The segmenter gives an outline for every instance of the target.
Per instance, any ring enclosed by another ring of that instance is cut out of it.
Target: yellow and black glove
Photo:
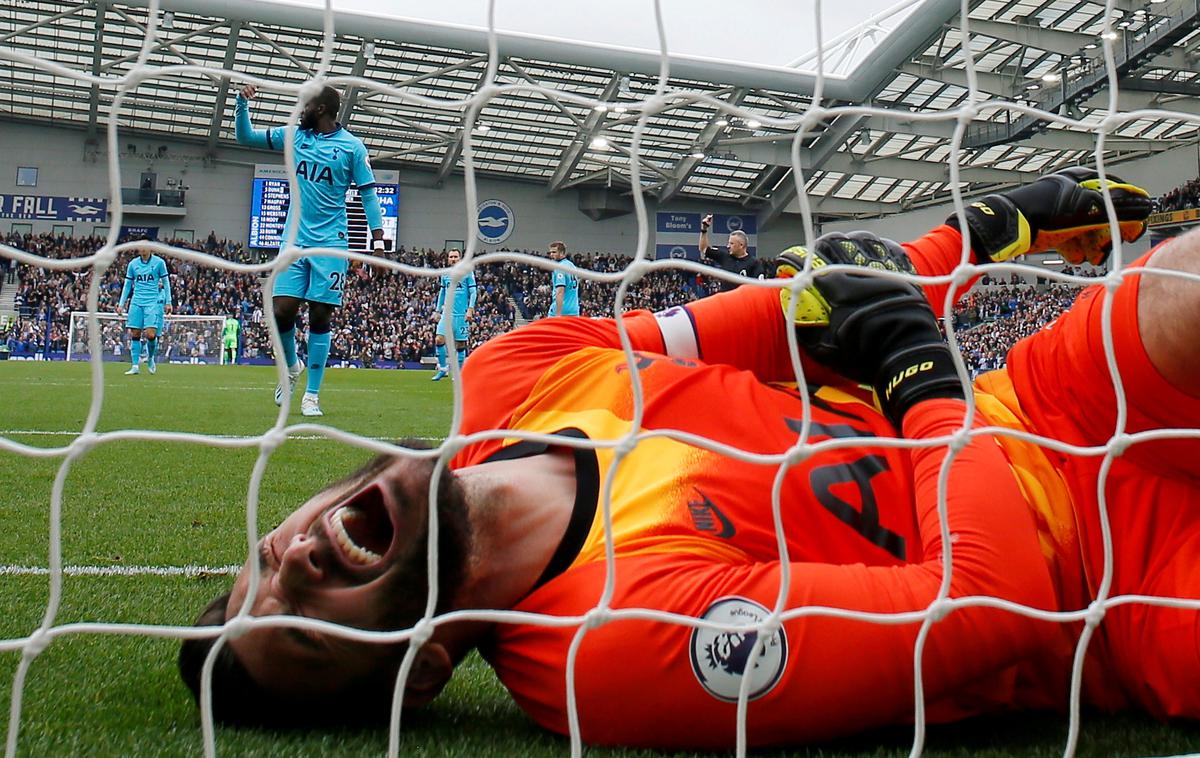
[[[799,293],[793,316],[790,290],[781,290],[781,305],[796,325],[797,341],[814,359],[851,380],[873,386],[881,409],[898,430],[906,413],[915,403],[932,398],[964,398],[964,390],[956,371],[949,347],[944,341],[931,308],[923,294],[912,282],[844,271],[815,276],[813,285]],[[914,273],[903,247],[864,231],[846,235],[835,233],[822,236],[809,248],[795,247],[784,251],[776,260],[777,276],[791,277],[803,269],[808,258],[815,270],[833,264],[847,264],[869,269]]]
[[[831,264],[846,264],[867,268],[915,274],[915,269],[903,248],[894,241],[880,238],[868,232],[854,232],[844,235],[834,233],[820,237],[811,249],[801,246],[789,247],[775,258],[776,277],[791,278],[805,267],[805,261],[811,259],[811,266],[815,270]],[[795,324],[805,326],[825,326],[829,324],[830,306],[816,288],[811,287],[798,293],[793,319]],[[792,293],[784,288],[780,293],[781,305],[786,315],[792,313],[790,302]]]
[[[1006,192],[990,195],[966,205],[964,212],[971,245],[978,263],[1006,261],[1023,254],[1056,250],[1070,264],[1079,264],[1085,261],[1098,265],[1106,260],[1112,248],[1112,237],[1102,192],[1102,183],[1096,171],[1085,167],[1072,167],[1044,176],[1029,184]],[[1109,173],[1107,181],[1123,242],[1134,242],[1146,232],[1146,221],[1152,210],[1152,201],[1145,189],[1126,183]],[[959,216],[955,214],[948,218],[946,223],[961,231]]]

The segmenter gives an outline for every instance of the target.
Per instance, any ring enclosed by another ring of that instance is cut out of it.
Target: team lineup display
[[[289,183],[283,165],[256,165],[252,183],[248,243],[251,248],[278,249],[281,245],[287,211],[290,203]],[[376,190],[383,221],[385,238],[395,240],[399,211],[399,185],[394,182],[395,171],[378,171]],[[346,196],[350,249],[361,250],[368,248],[369,235],[367,222],[358,190],[351,187]]]

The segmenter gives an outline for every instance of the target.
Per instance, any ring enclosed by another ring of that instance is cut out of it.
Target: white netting
[[[1108,367],[1118,390],[1118,416],[1111,442],[1103,447],[1080,449],[1055,440],[995,427],[969,429],[977,410],[968,391],[968,415],[962,430],[947,438],[921,441],[870,439],[872,447],[950,446],[938,481],[945,575],[938,598],[922,612],[884,618],[829,608],[787,608],[789,577],[784,571],[777,603],[765,621],[748,627],[675,616],[652,609],[612,609],[614,554],[610,542],[605,553],[609,578],[602,598],[586,616],[553,621],[580,625],[570,650],[567,685],[572,755],[582,754],[575,694],[574,658],[587,632],[616,619],[640,618],[727,631],[758,631],[752,658],[783,621],[804,616],[834,616],[879,623],[922,622],[915,653],[916,699],[913,753],[922,752],[926,714],[921,679],[925,639],[932,625],[957,607],[988,606],[1055,622],[1086,621],[1073,671],[1069,735],[1064,752],[1073,754],[1079,734],[1082,662],[1094,631],[1107,609],[1119,603],[1141,602],[1197,609],[1200,603],[1173,598],[1110,597],[1112,544],[1108,529],[1105,481],[1114,458],[1135,442],[1200,434],[1196,429],[1126,434],[1126,400],[1113,353],[1111,296],[1102,311]],[[68,633],[113,633],[185,638],[220,636],[217,648],[232,634],[267,625],[305,628],[358,640],[423,642],[438,624],[466,618],[515,621],[509,612],[456,612],[450,616],[432,617],[439,586],[432,570],[426,616],[414,629],[390,633],[363,632],[304,618],[255,618],[246,614],[260,582],[255,561],[246,605],[225,627],[156,626],[97,623],[57,625],[64,573],[61,524],[64,486],[72,466],[99,444],[134,439],[259,449],[246,500],[247,550],[253,556],[258,537],[259,492],[270,456],[290,433],[314,433],[376,452],[437,458],[438,473],[464,445],[486,439],[511,438],[615,451],[615,461],[602,487],[604,525],[611,531],[610,494],[624,458],[642,441],[653,436],[669,437],[746,462],[779,466],[771,506],[776,531],[781,532],[780,491],[787,470],[820,450],[847,445],[846,439],[809,443],[811,409],[793,335],[789,339],[797,381],[804,399],[804,424],[792,449],[776,455],[755,455],[702,438],[669,430],[639,431],[644,409],[641,380],[625,325],[618,326],[634,394],[631,432],[621,439],[584,441],[509,431],[460,435],[463,410],[457,383],[449,436],[436,450],[417,453],[320,424],[288,425],[286,405],[273,426],[257,436],[236,438],[132,429],[101,434],[95,431],[105,396],[101,357],[105,341],[98,307],[102,274],[133,244],[117,244],[122,215],[118,127],[130,91],[145,83],[190,73],[256,84],[297,97],[290,119],[295,121],[309,86],[260,80],[233,69],[187,65],[155,67],[148,64],[159,16],[158,2],[150,2],[149,27],[134,69],[122,76],[97,75],[3,48],[0,57],[114,93],[107,130],[112,220],[105,244],[94,254],[70,260],[51,259],[3,246],[3,254],[18,261],[55,270],[93,270],[88,298],[86,341],[92,369],[91,405],[83,428],[67,446],[43,449],[0,438],[0,448],[15,455],[62,458],[51,496],[49,562],[50,593],[42,624],[26,637],[0,641],[0,649],[23,654],[13,683],[6,754],[17,755],[25,680],[33,661],[57,638]],[[1098,598],[1090,608],[1060,613],[1046,612],[987,597],[948,598],[954,555],[946,523],[945,496],[950,464],[970,440],[984,434],[1028,440],[1060,452],[1104,458],[1098,487],[1106,560]],[[1012,101],[983,100],[977,84],[971,43],[964,46],[969,98],[960,109],[929,113],[895,112],[865,105],[825,107],[824,56],[816,56],[817,81],[809,108],[792,118],[772,118],[704,93],[674,90],[667,86],[671,67],[659,2],[654,3],[662,66],[653,95],[625,106],[639,116],[628,151],[638,156],[648,117],[682,101],[701,102],[732,117],[755,118],[767,126],[794,131],[792,163],[808,240],[816,238],[800,149],[806,138],[834,115],[897,116],[916,122],[954,121],[956,125],[949,162],[950,187],[960,215],[963,207],[959,176],[964,132],[973,119],[999,110],[1096,132],[1096,162],[1103,177],[1106,135],[1126,122],[1153,115],[1197,122],[1197,117],[1161,111],[1121,113],[1117,107],[1118,78],[1111,35],[1114,0],[1108,0],[1103,50],[1110,96],[1108,114],[1097,126]],[[332,4],[325,4],[322,58],[312,80],[384,93],[434,112],[461,113],[463,120],[462,154],[466,180],[464,212],[469,219],[478,204],[472,136],[478,115],[488,102],[514,92],[535,92],[549,99],[594,107],[602,102],[531,83],[501,84],[496,77],[499,61],[493,1],[488,4],[488,67],[483,79],[469,96],[456,100],[437,100],[356,76],[330,76],[330,56],[336,39]],[[624,270],[613,275],[579,270],[579,277],[618,285],[613,311],[620,315],[629,286],[648,273],[667,267],[732,279],[689,261],[649,259],[650,233],[639,160],[629,161],[639,233],[636,253]],[[137,242],[163,256],[240,273],[270,273],[263,287],[264,312],[271,312],[270,293],[276,276],[298,256],[293,247],[268,264],[241,264],[199,252],[158,243]],[[456,281],[475,268],[479,242],[471,234],[462,263],[450,270],[428,270],[374,258],[369,262],[413,276],[434,277],[448,272]],[[206,755],[217,752],[209,691],[212,655],[203,671],[202,723]],[[969,252],[964,243],[961,265],[948,277],[905,277],[925,284],[952,282],[960,287],[982,269],[967,263]],[[737,751],[743,756],[747,750],[746,715],[750,677],[743,677],[738,702]],[[1118,240],[1104,285],[1111,294],[1124,279],[1122,246]],[[508,253],[487,256],[489,261],[510,261],[555,271],[563,267],[538,257]],[[430,565],[437,561],[436,477],[430,492]],[[811,271],[789,281],[747,281],[751,286],[803,288],[812,282]],[[399,755],[400,700],[394,701],[388,754]],[[402,692],[418,645],[410,645],[396,684]],[[1093,285],[1096,280],[1039,270],[1038,275],[1065,282]],[[293,198],[299,203],[293,156],[285,151]],[[968,0],[961,3],[962,36],[970,41]],[[366,255],[321,249],[323,253],[365,260]],[[948,315],[944,323],[951,343],[956,344],[954,324]],[[281,354],[278,330],[272,324],[271,339],[277,356]],[[998,272],[1023,270],[1017,263],[989,267]],[[815,23],[820,48],[821,4],[816,4]],[[1200,281],[1200,276],[1161,272],[1156,274]],[[780,560],[788,561],[786,542],[779,537]],[[449,352],[451,372],[459,372],[456,354]],[[285,378],[285,366],[277,362],[278,379]],[[959,375],[966,382],[967,372],[959,359]],[[1106,190],[1105,203],[1112,217],[1112,202]],[[521,623],[540,623],[522,616]]]
[[[220,361],[222,327],[226,316],[214,315],[166,315],[158,335],[158,355],[163,362],[211,363]],[[95,317],[100,329],[99,343],[103,360],[126,360],[128,356],[126,316],[110,313],[97,313]],[[89,333],[90,313],[81,311],[70,313],[66,360],[90,360],[92,341]]]

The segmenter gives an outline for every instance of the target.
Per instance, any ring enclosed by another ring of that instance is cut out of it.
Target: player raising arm
[[[1098,540],[1097,456],[1061,454],[1015,438],[980,433],[988,425],[1100,446],[1113,436],[1116,403],[1104,360],[1099,300],[1106,288],[1089,289],[1057,324],[1015,347],[1008,367],[964,388],[925,297],[906,282],[844,271],[818,277],[797,303],[770,288],[744,287],[657,314],[637,312],[622,316],[645,396],[635,417],[628,364],[614,320],[545,320],[489,341],[474,354],[463,375],[462,435],[501,429],[610,443],[633,433],[651,432],[617,464],[608,445],[589,447],[513,441],[519,435],[489,435],[459,449],[438,485],[437,612],[500,608],[532,614],[502,623],[456,620],[438,624],[416,652],[403,695],[409,707],[434,699],[468,651],[478,646],[523,709],[551,731],[568,731],[568,662],[585,742],[671,749],[730,749],[736,740],[739,692],[748,692],[747,735],[751,745],[802,743],[912,720],[914,648],[922,625],[810,615],[773,619],[770,609],[821,606],[878,614],[921,614],[935,601],[945,578],[951,599],[987,596],[1046,611],[1088,609],[1105,568]],[[247,599],[249,569],[201,615],[200,624],[223,624],[247,602],[252,616],[301,614],[364,629],[410,628],[426,610],[430,459],[384,458],[317,494],[263,539],[252,558],[262,569],[258,595]],[[219,720],[296,725],[386,714],[404,645],[354,643],[329,635],[296,635],[276,626],[229,637],[214,668],[214,710]],[[927,718],[937,723],[990,711],[1064,703],[1079,626],[1043,622],[1008,610],[960,603],[934,616],[920,659]],[[1200,427],[1200,398],[1194,389],[1200,339],[1194,330],[1161,330],[1151,324],[1200,317],[1200,284],[1152,274],[1165,269],[1200,274],[1199,233],[1159,247],[1114,294],[1113,339],[1129,403],[1127,431]],[[1111,594],[1200,598],[1200,498],[1194,439],[1141,458],[1132,444],[1108,474],[1107,512],[1117,544]],[[1109,608],[1088,651],[1084,698],[1102,708],[1136,707],[1161,716],[1200,717],[1200,613],[1129,603]],[[780,258],[785,276],[813,262],[937,274],[963,237],[944,225],[904,248],[868,234],[830,235]],[[1071,177],[1007,195],[1028,230],[1016,248],[1035,249],[1042,233],[1094,234],[1101,224],[1071,217],[1100,193]],[[777,488],[778,467],[744,462],[655,431],[674,430],[761,455],[791,450],[803,427],[816,447],[791,465]],[[533,617],[583,619],[605,595],[613,612],[650,608],[725,625],[724,629],[599,614],[581,636],[578,623],[533,624]],[[1144,192],[1117,187],[1119,217],[1136,237],[1151,207]],[[805,369],[826,374],[805,399],[792,384],[791,329],[803,347]],[[949,438],[962,428],[968,390],[976,401],[975,435],[956,444],[944,491],[939,484]],[[208,642],[184,642],[180,668],[195,693]],[[946,578],[940,510],[947,522],[954,572]],[[993,248],[970,228],[971,254],[982,262]],[[783,534],[777,534],[770,504],[778,491]],[[857,447],[824,443],[854,437]]]
[[[118,314],[125,313],[125,305],[129,304],[126,324],[130,335],[131,366],[125,375],[136,375],[140,373],[141,339],[145,336],[148,353],[148,369],[151,374],[156,373],[157,335],[165,314],[171,311],[171,294],[169,277],[165,261],[144,246],[127,266],[122,290],[117,307]]]
[[[474,316],[474,309],[477,299],[477,288],[475,275],[473,270],[454,286],[451,275],[447,274],[440,277],[436,309],[439,320],[439,324],[435,338],[435,351],[437,358],[437,368],[431,381],[439,381],[448,375],[446,335],[452,333],[460,369],[465,360],[469,339],[469,322]],[[461,251],[454,249],[448,252],[448,265],[452,267],[458,264],[461,259]],[[451,301],[451,323],[449,328],[444,316],[444,306],[448,297]]]
[[[713,214],[707,214],[701,220],[701,231],[698,242],[699,252],[704,262],[731,273],[750,278],[770,278],[774,275],[767,263],[749,254],[748,237],[740,228],[729,233],[727,249],[723,250],[718,246],[710,245],[709,234],[713,221]],[[720,291],[729,291],[739,286],[739,282],[720,279]]]
[[[301,249],[318,247],[348,250],[348,235],[345,199],[349,187],[357,186],[372,235],[372,251],[386,250],[374,176],[364,144],[336,121],[341,99],[337,91],[327,85],[305,103],[298,126],[254,130],[249,117],[249,101],[257,95],[255,85],[245,85],[238,96],[236,106],[236,137],[240,145],[283,151],[288,131],[292,131],[299,199],[293,198],[286,217],[284,240],[295,230],[295,245]],[[275,388],[275,403],[280,406],[290,394],[303,367],[296,355],[295,322],[301,303],[308,303],[309,316],[307,388],[300,406],[304,416],[321,416],[319,396],[329,352],[332,314],[342,303],[348,260],[340,256],[312,255],[300,258],[278,275],[273,289],[274,316],[281,335],[289,380]]]

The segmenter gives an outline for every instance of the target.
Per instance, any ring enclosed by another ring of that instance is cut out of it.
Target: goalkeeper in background
[[[230,365],[236,364],[237,358],[238,339],[240,328],[240,323],[236,317],[230,315],[223,321],[222,338],[222,348],[223,352],[222,359]]]
[[[249,113],[249,101],[258,93],[254,85],[245,85],[237,97],[235,112],[236,139],[240,145],[283,151],[289,129],[292,134],[299,200],[292,198],[285,223],[284,241],[294,230],[296,247],[349,250],[345,197],[351,185],[358,188],[371,235],[371,247],[376,253],[385,250],[381,210],[375,190],[375,180],[364,143],[336,122],[341,97],[335,88],[325,86],[305,103],[298,126],[254,130]],[[331,342],[330,330],[334,309],[341,305],[346,281],[347,259],[340,256],[310,255],[298,259],[276,277],[273,293],[273,314],[281,335],[288,378],[275,388],[275,403],[281,406],[291,393],[304,366],[296,355],[295,321],[301,304],[308,303],[309,315],[307,387],[300,404],[303,416],[322,416],[318,394],[322,385]]]
[[[152,374],[156,373],[157,336],[165,313],[170,313],[172,305],[170,281],[165,261],[147,247],[143,247],[127,266],[122,290],[117,307],[117,314],[125,314],[128,302],[126,325],[129,330],[131,366],[125,375],[139,375],[143,335],[146,340],[148,372]]]
[[[473,270],[455,285],[450,274],[442,275],[436,305],[439,322],[435,339],[435,351],[437,359],[437,368],[431,381],[439,381],[448,375],[448,357],[446,343],[447,335],[453,335],[460,370],[464,362],[469,341],[469,322],[474,316],[474,309],[477,298],[477,288],[475,275]],[[455,248],[448,252],[448,266],[452,267],[458,264],[461,259],[461,252]],[[451,319],[448,324],[444,316],[444,306],[448,298],[451,302]]]
[[[437,617],[408,662],[403,704],[417,707],[435,698],[466,654],[477,646],[524,711],[550,731],[569,732],[568,680],[584,742],[672,750],[728,750],[735,745],[739,696],[747,694],[746,733],[750,746],[806,743],[913,721],[915,649],[919,639],[925,718],[938,723],[1000,710],[1063,707],[1082,623],[1045,622],[1004,608],[953,602],[981,596],[1055,613],[1086,611],[1099,595],[1200,598],[1200,437],[1120,438],[1115,461],[1100,455],[1118,427],[1118,396],[1104,356],[1107,330],[1124,386],[1123,433],[1200,429],[1200,332],[1200,284],[1167,273],[1200,274],[1200,231],[1163,244],[1130,266],[1103,319],[1106,285],[1090,287],[1056,323],[1015,345],[1006,366],[964,387],[935,318],[947,304],[947,283],[920,290],[906,281],[843,270],[818,276],[806,290],[742,287],[657,314],[640,311],[622,316],[634,363],[630,365],[614,319],[544,320],[493,339],[477,350],[463,371],[461,434],[469,439],[438,478],[430,457],[382,457],[316,495],[264,538],[250,558],[263,572],[249,611],[254,616],[297,614],[370,630],[411,628],[426,613],[430,488],[437,483]],[[863,233],[827,236],[779,256],[780,275],[832,264],[942,277],[957,268],[966,241],[973,264],[1001,261],[1054,246],[1071,263],[1103,258],[1109,229],[1095,172],[1073,169],[973,203],[966,214],[903,246]],[[213,667],[214,714],[223,721],[301,726],[374,716],[385,724],[406,643],[356,642],[331,634],[265,626],[226,638]],[[1086,650],[1082,698],[1101,709],[1138,708],[1158,717],[1200,718],[1200,611],[1130,602],[1108,607]],[[1143,234],[1152,203],[1141,189],[1116,182],[1109,187],[1124,240]],[[228,594],[213,601],[197,623],[222,624],[247,601],[249,563]],[[184,642],[180,668],[194,693],[211,641]],[[803,434],[809,447],[780,465],[725,456],[724,446],[783,461]],[[864,620],[793,612],[816,606],[889,616]],[[997,427],[1079,446],[1065,451],[988,430]],[[629,609],[656,609],[710,624],[668,623]],[[1100,508],[1111,524],[1113,566],[1106,572]],[[807,387],[798,389],[789,337],[798,341]],[[496,622],[469,611],[507,608],[527,615]],[[922,630],[923,613],[939,600],[944,580],[949,596]],[[640,444],[617,455],[614,444],[635,434]],[[637,369],[644,398],[636,405],[630,372]],[[978,411],[964,436],[968,391]],[[534,433],[556,435],[561,444],[522,439]],[[712,441],[699,448],[683,434]]]

